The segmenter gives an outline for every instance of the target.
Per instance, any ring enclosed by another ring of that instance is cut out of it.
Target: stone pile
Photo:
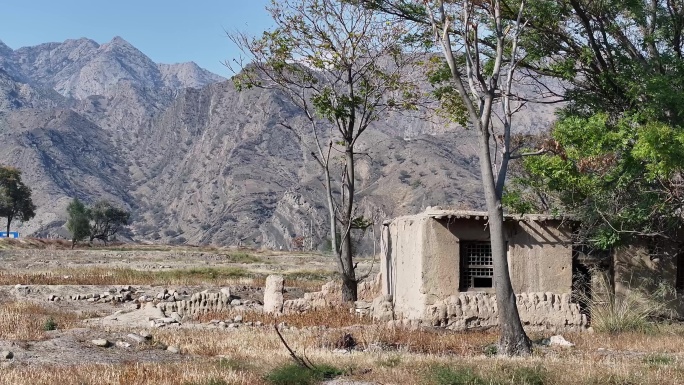
[[[178,301],[188,297],[186,292],[179,292],[175,290],[164,289],[155,295],[149,295],[130,286],[124,286],[120,288],[112,288],[105,292],[99,293],[78,294],[70,295],[68,298],[75,301],[84,300],[90,302],[108,303],[109,302],[131,302],[144,303],[158,301]],[[58,301],[62,298],[50,294],[47,301]]]
[[[236,315],[235,317],[223,320],[218,320],[216,319],[209,321],[209,325],[215,326],[221,328],[235,329],[240,327],[244,325],[245,326],[250,327],[255,326],[260,327],[265,325],[260,321],[253,322],[249,321],[244,323],[242,315]]]

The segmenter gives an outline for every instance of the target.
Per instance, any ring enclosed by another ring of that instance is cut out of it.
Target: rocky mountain
[[[23,169],[26,181],[33,189],[39,215],[19,228],[23,234],[68,235],[64,230],[66,204],[75,196],[89,202],[105,197],[133,210],[133,224],[128,237],[141,241],[202,244],[244,244],[288,249],[294,236],[304,235],[309,246],[324,248],[326,235],[326,214],[319,168],[311,157],[310,139],[301,140],[279,123],[304,130],[305,123],[299,111],[277,92],[254,89],[238,92],[232,84],[192,63],[167,65],[155,63],[120,37],[102,45],[86,38],[13,50],[0,43],[0,153],[4,155],[2,162]],[[467,208],[481,208],[479,172],[472,131],[450,130],[423,117],[394,113],[370,129],[356,148],[363,153],[358,166],[359,214],[374,219],[378,225],[385,219],[422,210],[427,206],[438,205]],[[553,114],[537,109],[525,119],[525,131],[549,124]]]

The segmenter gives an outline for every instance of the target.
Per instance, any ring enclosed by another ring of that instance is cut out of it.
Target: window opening
[[[462,289],[479,288],[493,288],[493,263],[491,245],[490,241],[467,241],[461,243],[461,247],[462,275],[461,274]]]

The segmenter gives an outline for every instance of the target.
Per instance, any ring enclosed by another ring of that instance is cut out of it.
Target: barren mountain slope
[[[22,169],[24,182],[33,189],[33,200],[37,207],[37,214],[35,219],[23,224],[21,231],[25,234],[65,233],[58,230],[64,223],[66,206],[73,197],[89,200],[104,198],[126,205],[130,201],[127,188],[129,179],[121,159],[104,131],[78,114],[70,110],[50,109],[46,110],[28,109],[9,112],[0,118],[0,153],[4,154],[3,162]]]
[[[192,64],[159,65],[119,37],[101,45],[87,38],[12,50],[0,43],[0,153],[5,155],[2,162],[21,168],[39,206],[37,218],[18,228],[24,234],[67,234],[64,227],[66,205],[75,195],[89,203],[105,197],[133,210],[132,238],[142,241],[182,243],[245,244],[289,248],[294,236],[305,236],[307,246],[325,248],[327,215],[320,170],[310,155],[312,141],[300,112],[277,92],[252,89],[238,93],[230,81],[217,83],[221,78]],[[426,206],[439,205],[476,209],[482,207],[474,132],[435,123],[425,117],[394,112],[372,126],[357,144],[357,185],[359,208],[357,214],[374,219],[376,233],[385,218],[422,211]],[[548,128],[554,107],[529,105],[520,117],[519,133]],[[280,125],[284,122],[305,134],[301,139]],[[366,239],[364,249],[370,250],[373,241]]]
[[[326,236],[323,193],[319,170],[304,143],[312,143],[306,136],[301,143],[293,133],[278,123],[283,122],[296,127],[304,124],[298,111],[276,93],[259,90],[237,92],[229,81],[198,90],[186,89],[154,123],[147,136],[140,132],[133,175],[136,200],[140,202],[145,222],[140,221],[135,227],[137,235],[147,238],[196,243],[220,243],[226,240],[277,247],[288,246],[293,236],[313,234],[315,244],[320,244]],[[459,138],[447,135],[436,137],[427,136],[409,141],[387,134],[386,122],[378,122],[384,129],[371,129],[357,148],[367,156],[359,156],[359,199],[362,204],[358,214],[375,218],[378,224],[386,217],[413,212],[429,205],[444,204],[476,206],[479,188],[470,145],[459,145]]]

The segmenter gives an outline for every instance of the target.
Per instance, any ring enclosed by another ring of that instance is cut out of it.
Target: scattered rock
[[[127,348],[131,347],[131,344],[127,342],[123,341],[117,341],[115,344],[115,346],[122,348]]]
[[[565,338],[561,335],[554,335],[549,338],[542,341],[542,345],[551,346],[573,347],[576,345],[564,339]]]
[[[0,352],[0,357],[2,357],[4,359],[13,359],[14,357],[14,356],[13,352],[9,351],[4,351]]]
[[[143,331],[139,333],[140,336],[147,340],[151,340],[152,338],[152,334],[146,331]]]
[[[180,349],[178,347],[174,346],[168,346],[166,350],[172,353],[176,354],[180,353]]]
[[[109,341],[105,339],[96,339],[91,341],[93,345],[101,347],[108,347],[111,345],[110,341]]]
[[[143,336],[132,333],[131,333],[127,335],[127,337],[137,343],[144,343],[146,339]]]

